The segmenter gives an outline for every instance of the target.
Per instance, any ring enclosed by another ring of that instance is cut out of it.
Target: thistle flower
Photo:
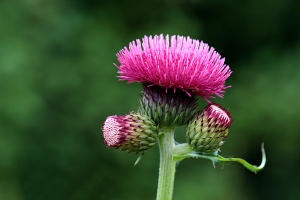
[[[228,130],[232,123],[232,118],[230,114],[227,110],[223,108],[219,105],[214,103],[209,105],[205,107],[203,111],[200,111],[194,115],[194,117],[189,121],[186,132],[186,137],[187,141],[195,151],[206,153],[217,153],[220,149],[220,148],[224,143],[224,139],[228,134]]]
[[[167,34],[165,37],[162,35],[151,37],[145,36],[142,41],[138,40],[134,41],[129,44],[129,50],[126,46],[116,55],[121,65],[117,66],[120,80],[127,80],[129,83],[134,82],[140,82],[149,86],[156,85],[169,89],[177,90],[181,90],[190,95],[192,93],[205,99],[213,98],[213,94],[223,98],[223,94],[228,86],[225,86],[225,80],[229,77],[232,72],[228,66],[224,64],[225,60],[211,47],[201,41],[195,40],[188,37],[178,36],[171,36],[171,40]]]
[[[156,141],[157,135],[156,127],[154,125],[153,121],[146,116],[144,116],[138,113],[131,113],[124,116],[118,116],[116,115],[107,117],[102,128],[104,140],[104,144],[109,148],[113,147],[114,148],[118,148],[122,150],[127,150],[128,152],[132,152],[143,153],[154,145]]]

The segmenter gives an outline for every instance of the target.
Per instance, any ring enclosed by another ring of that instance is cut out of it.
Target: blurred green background
[[[235,121],[220,155],[241,157],[253,164],[260,164],[261,159],[260,144],[264,141],[267,154],[267,164],[265,169],[256,175],[237,164],[222,166],[217,164],[215,169],[210,161],[199,159],[188,159],[181,162],[177,169],[174,196],[174,200],[210,199],[214,200],[225,199],[241,200],[264,199],[300,199],[300,174],[298,169],[300,161],[297,151],[300,140],[300,89],[300,0],[279,0],[275,1],[253,0],[244,1],[236,0],[219,1],[203,0],[167,0],[163,1],[119,0],[102,1],[92,0],[1,0],[0,6],[0,191],[0,199],[19,200],[69,200],[155,199],[158,173],[158,147],[156,146],[149,151],[137,166],[133,166],[137,156],[113,149],[107,149],[103,143],[101,126],[107,116],[116,114],[121,115],[137,109],[138,99],[141,88],[140,84],[128,84],[117,80],[117,70],[112,63],[118,63],[115,54],[130,42],[145,35],[166,34],[179,34],[202,40],[215,48],[226,60],[234,72],[226,83],[233,86],[227,90],[224,99],[217,98],[214,100],[229,109]],[[177,140],[184,142],[184,126],[177,131]],[[203,108],[207,103],[203,100],[199,100],[199,109]]]

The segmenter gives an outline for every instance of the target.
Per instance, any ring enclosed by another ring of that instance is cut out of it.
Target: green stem
[[[157,195],[156,199],[159,200],[170,200],[172,199],[173,189],[175,174],[176,162],[173,158],[173,150],[175,145],[174,142],[174,130],[162,130],[164,131],[159,134],[158,141],[160,153],[160,160],[159,175],[158,184]]]
[[[260,165],[259,166],[253,165],[249,163],[243,159],[239,158],[232,158],[234,157],[229,158],[225,158],[217,154],[217,151],[213,154],[206,154],[193,151],[187,143],[183,144],[181,144],[174,147],[174,152],[173,159],[177,161],[183,160],[183,159],[191,157],[196,158],[202,158],[211,160],[213,163],[218,162],[222,164],[224,164],[228,162],[237,162],[241,163],[244,167],[253,172],[256,173],[260,171],[265,167],[266,161],[266,154],[264,148],[264,144],[261,145],[262,156],[262,160]]]

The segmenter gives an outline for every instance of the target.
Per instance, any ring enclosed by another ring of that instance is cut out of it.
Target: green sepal
[[[144,85],[144,90],[141,92],[139,112],[150,117],[158,126],[160,128],[166,127],[170,128],[174,128],[181,125],[185,125],[192,116],[194,115],[197,104],[197,97],[194,95],[189,95],[185,92],[179,90],[175,92],[173,90],[164,88],[157,86],[149,86]]]

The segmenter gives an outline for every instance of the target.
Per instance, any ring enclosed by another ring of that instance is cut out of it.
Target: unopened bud
[[[189,122],[187,127],[186,136],[187,141],[195,151],[206,153],[215,153],[220,150],[220,148],[224,143],[224,138],[228,135],[228,130],[232,123],[232,118],[229,112],[225,109],[220,106],[220,105],[213,103],[204,108],[204,110],[197,113],[192,118]]]
[[[157,135],[157,130],[154,124],[154,122],[147,117],[138,113],[131,113],[124,116],[118,116],[116,115],[107,117],[102,128],[104,140],[105,145],[110,148],[117,148],[131,152],[143,153],[154,145],[156,141]]]

